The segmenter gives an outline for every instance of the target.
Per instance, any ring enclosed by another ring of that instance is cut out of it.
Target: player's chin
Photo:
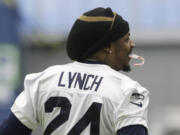
[[[127,64],[123,66],[123,71],[126,72],[130,72],[131,70],[131,66],[128,64]]]

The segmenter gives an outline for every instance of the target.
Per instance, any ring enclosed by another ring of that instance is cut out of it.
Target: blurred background
[[[119,1],[101,0],[77,0],[79,1],[71,0],[0,0],[0,122],[9,115],[10,109],[16,97],[23,89],[23,81],[26,74],[42,71],[49,66],[68,63],[70,61],[66,53],[65,46],[67,36],[76,18],[78,17],[83,13],[95,7],[110,7],[124,18],[130,23],[131,37],[136,44],[134,52],[144,57],[146,61],[144,67],[133,67],[132,72],[126,74],[136,80],[150,91],[149,121],[150,135],[180,135],[180,70],[180,8],[179,10],[180,0],[123,0]],[[40,127],[32,133],[34,135],[42,135]]]

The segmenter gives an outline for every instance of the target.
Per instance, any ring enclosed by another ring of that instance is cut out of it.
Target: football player
[[[58,65],[50,67],[39,73],[30,74],[25,77],[24,86],[24,90],[17,98],[12,106],[10,115],[6,121],[1,126],[0,131],[0,135],[28,135],[40,124],[43,130],[43,135],[127,135],[148,135],[148,131],[147,114],[149,101],[148,90],[140,85],[139,83],[133,80],[119,71],[123,71],[127,72],[131,70],[129,62],[133,58],[131,54],[134,47],[134,43],[130,38],[129,23],[118,14],[112,11],[111,8],[101,8],[101,7],[89,11],[80,16],[75,22],[69,34],[67,41],[67,54],[74,62],[63,65]]]

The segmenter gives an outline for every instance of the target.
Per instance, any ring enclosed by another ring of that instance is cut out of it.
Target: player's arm
[[[139,85],[138,85],[132,89],[127,89],[124,93],[124,97],[120,97],[124,100],[115,108],[117,108],[115,112],[115,126],[116,134],[119,135],[148,135],[148,129],[147,116],[149,100],[149,92],[144,88]]]
[[[117,133],[117,135],[148,135],[147,129],[143,126],[141,125],[131,125],[129,126],[128,126],[118,130]]]
[[[0,126],[0,135],[29,135],[31,134],[32,130],[28,128],[20,122],[12,112],[11,112],[8,118],[5,120],[3,122]]]
[[[38,86],[37,78],[38,74],[32,74],[34,75],[30,75],[26,76],[24,83],[24,89],[18,96],[13,104],[11,108],[11,113],[6,121],[4,121],[2,125],[0,127],[0,135],[29,135],[33,129],[34,130],[37,127],[38,123],[38,119],[36,111],[37,99],[38,94],[37,90]]]

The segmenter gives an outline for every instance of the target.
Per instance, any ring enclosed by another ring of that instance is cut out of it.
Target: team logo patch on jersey
[[[130,103],[138,106],[138,107],[142,107],[143,106],[142,102],[135,103],[135,102],[130,101]]]
[[[137,99],[135,100],[141,99],[139,100],[144,100],[144,95],[138,93],[134,93],[131,95],[131,99]]]
[[[132,95],[131,94],[130,103],[139,107],[142,107],[143,106],[142,101],[143,99],[144,101],[144,95],[138,93],[134,93]]]

